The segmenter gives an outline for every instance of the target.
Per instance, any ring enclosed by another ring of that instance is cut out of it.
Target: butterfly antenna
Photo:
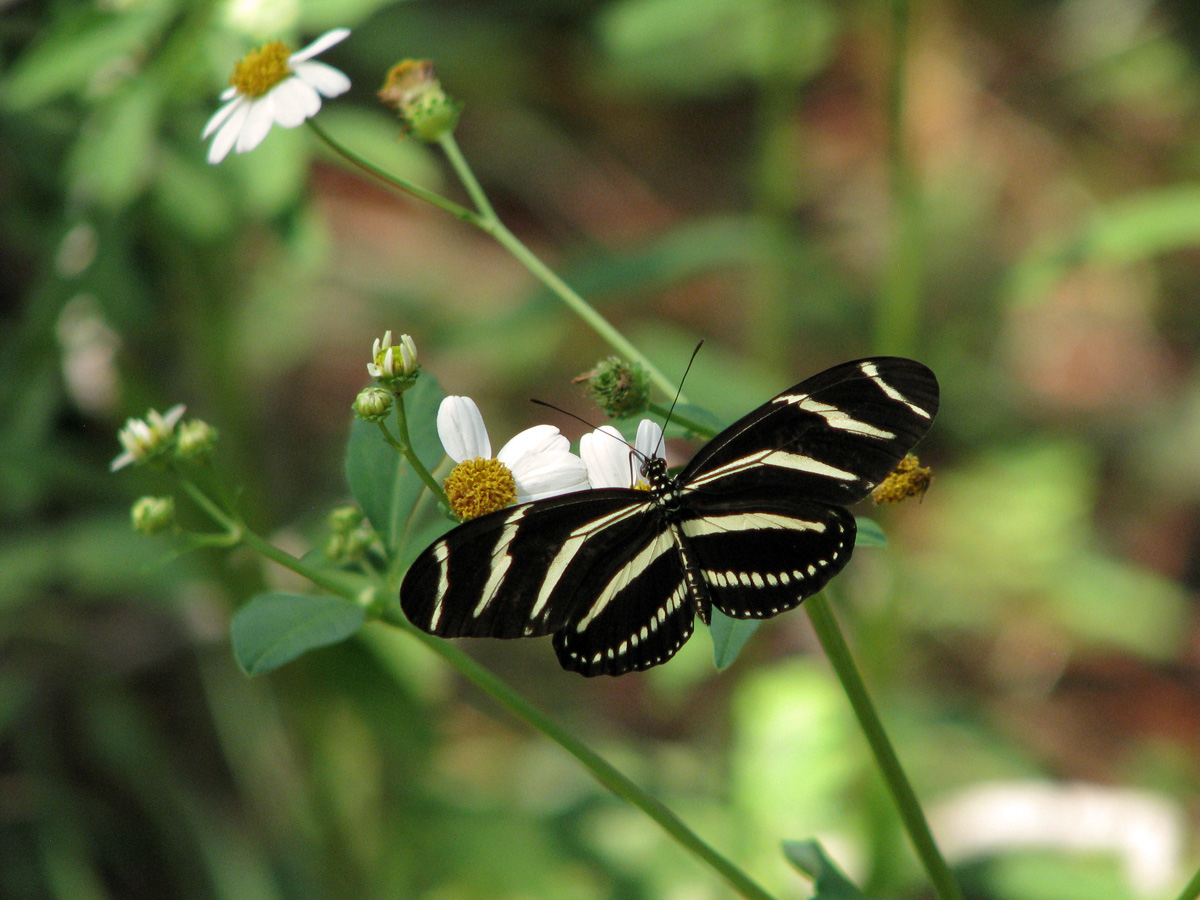
[[[669,424],[672,414],[682,392],[682,387],[699,352],[704,342],[702,338],[697,344],[692,353],[679,384],[674,398],[669,408],[663,424],[663,432],[659,439],[659,445],[655,448],[654,455],[659,455],[662,445],[665,440],[666,429]]]
[[[535,404],[555,411],[570,418],[577,420],[594,431],[599,431],[599,428],[591,422],[583,417],[548,402],[533,398],[529,401]],[[613,438],[628,447],[632,453],[639,455],[635,447],[619,435],[614,435],[606,431],[600,431],[600,433]]]

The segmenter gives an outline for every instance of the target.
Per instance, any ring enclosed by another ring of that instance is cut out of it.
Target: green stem
[[[442,149],[455,172],[482,217],[488,221],[499,222],[499,218],[461,151],[451,131],[447,131],[439,141],[439,145]]]
[[[659,388],[669,395],[674,395],[676,386],[668,379],[610,323],[537,257],[500,221],[452,136],[442,140],[440,144],[460,180],[478,208],[478,213],[453,202],[434,192],[392,174],[363,158],[335,139],[311,119],[306,123],[327,146],[356,166],[393,187],[428,202],[487,233],[503,246],[532,274],[555,294],[577,315],[616,350],[630,360],[642,365]]]
[[[453,644],[419,630],[408,621],[394,602],[383,612],[381,619],[418,639],[493,699],[563,748],[585,767],[600,784],[619,797],[634,805],[657,823],[679,844],[717,872],[742,896],[750,900],[774,900],[771,896],[739,868],[702,839],[665,805],[645,791],[538,708]]]
[[[451,506],[442,485],[435,479],[416,454],[412,446],[402,394],[397,394],[395,406],[399,436],[399,441],[394,438],[383,423],[378,424],[388,443],[401,452],[410,465],[445,509],[450,510]]]
[[[889,75],[887,120],[888,132],[888,170],[894,228],[891,256],[878,310],[875,341],[876,349],[881,352],[911,353],[915,343],[919,321],[920,297],[923,279],[922,263],[923,221],[919,192],[905,143],[904,124],[908,34],[910,13],[910,0],[891,0],[889,9],[892,43]]]
[[[175,472],[182,486],[197,505],[228,533],[231,543],[244,543],[269,559],[303,576],[319,586],[335,594],[357,602],[361,600],[359,586],[341,577],[336,573],[327,569],[310,565],[278,548],[255,533],[236,517],[226,512],[205,493],[192,479],[181,473]]]
[[[963,900],[960,887],[937,847],[916,795],[885,732],[828,602],[822,593],[807,599],[804,605],[820,642],[847,695],[911,841],[932,882],[939,900]]]
[[[647,405],[649,411],[666,422],[670,411],[670,421],[680,426],[697,437],[710,439],[716,435],[717,431],[712,427],[701,423],[681,413],[678,409],[670,410],[668,406],[652,402]]]
[[[354,165],[390,186],[431,204],[463,221],[479,226],[480,218],[478,214],[436,193],[395,175],[367,160],[336,140],[311,118],[305,124],[332,150]]]
[[[1179,896],[1178,900],[1197,900],[1200,896],[1200,871],[1197,871],[1191,880],[1183,890]]]

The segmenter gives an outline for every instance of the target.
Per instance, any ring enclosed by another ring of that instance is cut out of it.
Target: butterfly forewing
[[[402,608],[411,622],[429,633],[451,637],[517,637],[546,635],[564,626],[576,608],[580,585],[595,562],[623,555],[634,536],[644,528],[643,516],[655,505],[645,492],[617,489],[581,492],[512,507],[464,523],[437,540],[416,558],[405,576],[400,595]]]
[[[459,525],[420,554],[406,575],[400,592],[403,611],[419,628],[443,636],[519,637],[552,634],[561,666],[590,676],[644,669],[668,660],[692,633],[696,614],[707,623],[711,605],[736,618],[765,618],[794,607],[824,586],[848,562],[855,540],[855,521],[846,506],[863,499],[927,432],[938,409],[938,381],[924,365],[907,359],[881,357],[845,363],[810,377],[744,417],[710,441],[674,480],[659,470],[651,492],[617,489],[586,491],[506,509]]]
[[[760,486],[769,486],[776,492],[843,507],[863,499],[927,431],[938,408],[938,387],[932,372],[922,364],[903,358],[882,357],[845,363],[818,374],[785,391],[728,428],[707,444],[682,471],[680,481],[692,490],[709,494],[737,495]]]

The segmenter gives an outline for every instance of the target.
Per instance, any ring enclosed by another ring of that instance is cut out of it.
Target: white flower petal
[[[163,418],[168,429],[173,429],[176,424],[180,421],[186,410],[185,404],[177,404],[171,408],[164,414]]]
[[[351,86],[350,79],[338,69],[321,62],[304,62],[292,67],[294,75],[326,97],[336,97],[346,92]]]
[[[656,456],[661,456],[663,431],[658,423],[649,419],[642,419],[638,427],[634,444],[637,451],[645,458]]]
[[[580,455],[585,465],[590,483],[593,488],[632,487],[640,468],[624,439],[615,427],[607,424],[589,434],[583,435],[580,440]]]
[[[446,396],[440,405],[437,418],[438,434],[447,453],[457,464],[477,457],[491,458],[491,445],[481,414],[476,404],[467,396]]]
[[[236,145],[236,152],[243,153],[252,150],[258,146],[267,135],[273,123],[273,109],[268,95],[252,101],[249,105],[247,115],[239,133]]]
[[[210,147],[206,160],[212,165],[221,162],[233,147],[240,134],[250,110],[250,103],[242,103],[235,108],[229,117],[217,132]]]
[[[111,461],[110,466],[110,472],[115,472],[135,462],[136,458],[132,452],[125,451]]]
[[[498,453],[496,458],[514,472],[524,459],[546,453],[556,453],[569,452],[570,443],[555,426],[544,424],[526,429],[516,435],[507,442]]]
[[[344,28],[337,28],[329,31],[289,57],[289,65],[310,59],[349,36],[351,30]]]
[[[319,111],[321,103],[320,98],[316,90],[298,78],[289,78],[272,89],[265,99],[271,104],[273,122],[284,128],[293,128],[302,124],[305,120]]]
[[[587,470],[580,458],[569,452],[549,451],[538,454],[524,456],[515,468],[510,467],[516,484],[518,502],[538,500],[589,488]]]
[[[223,101],[231,100],[239,95],[239,89],[234,85],[230,85],[219,95],[219,99]]]
[[[226,103],[219,108],[208,121],[201,135],[201,140],[206,139],[222,125],[235,110],[245,102],[244,98],[236,96],[230,102]]]

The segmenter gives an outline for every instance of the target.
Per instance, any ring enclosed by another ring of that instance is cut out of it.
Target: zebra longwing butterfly
[[[402,582],[399,599],[406,616],[418,627],[437,636],[517,638],[551,635],[560,665],[588,676],[621,674],[666,662],[692,634],[696,614],[707,625],[713,606],[735,619],[767,618],[794,607],[823,587],[847,563],[855,544],[856,522],[846,507],[863,499],[929,430],[939,405],[936,376],[923,364],[903,358],[878,357],[844,363],[808,378],[753,411],[709,441],[675,477],[656,456],[641,463],[650,491],[616,488],[587,490],[507,508],[463,523],[433,543],[415,559]]]

